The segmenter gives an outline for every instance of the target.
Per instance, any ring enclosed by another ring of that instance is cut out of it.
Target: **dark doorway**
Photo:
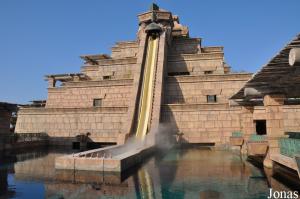
[[[256,131],[257,135],[266,135],[267,131],[266,130],[266,120],[255,120],[256,127]]]
[[[116,145],[117,143],[108,142],[102,143],[104,142],[87,142],[87,149],[94,149],[101,148],[109,146]]]
[[[80,142],[73,142],[72,145],[72,149],[80,149]]]

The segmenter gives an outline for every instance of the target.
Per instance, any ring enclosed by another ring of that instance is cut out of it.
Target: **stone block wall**
[[[168,72],[188,72],[192,75],[200,75],[205,73],[205,71],[211,71],[215,74],[224,74],[224,58],[223,47],[201,47],[201,39],[197,38],[175,38],[172,42],[170,49],[170,53],[168,57],[168,65],[167,63]]]
[[[163,107],[162,118],[162,123],[173,128],[175,132],[182,133],[182,141],[190,143],[209,143],[224,144],[229,142],[229,138],[233,131],[237,131],[241,130],[241,107],[230,107],[226,104],[212,105],[190,105],[185,104],[181,105],[166,105]]]
[[[266,120],[266,112],[265,107],[261,106],[257,106],[253,108],[253,120]]]
[[[276,137],[281,136],[283,135],[284,127],[283,121],[284,121],[283,113],[283,109],[284,101],[285,97],[282,95],[265,95],[263,100],[266,111],[266,115],[267,121],[266,125],[267,127],[267,133],[269,137]]]
[[[136,56],[138,49],[138,42],[136,41],[128,41],[126,42],[120,42],[116,43],[116,44],[112,49],[111,57],[114,58],[119,58],[134,57]]]
[[[250,74],[232,74],[228,75],[219,75],[185,76],[169,77],[165,85],[165,93],[164,104],[162,113],[162,122],[167,125],[172,126],[176,132],[182,133],[181,139],[183,142],[194,143],[207,143],[224,144],[228,143],[233,131],[240,131],[244,128],[242,120],[242,107],[229,107],[228,99],[242,87],[246,81],[250,78]],[[217,95],[217,103],[207,103],[207,95]]]
[[[125,121],[126,117],[127,108],[82,108],[78,109],[66,108],[62,109],[40,108],[28,108],[19,110],[16,128],[16,133],[39,133],[43,132],[47,133],[50,137],[57,138],[63,142],[63,138],[75,138],[76,135],[89,133],[92,134],[88,137],[95,142],[117,142],[117,138],[123,122]]]
[[[283,119],[284,127],[284,131],[287,132],[300,132],[300,105],[285,105],[283,108],[283,115],[284,121]]]
[[[172,46],[170,48],[170,53],[173,54],[193,54],[199,52],[201,47],[201,39],[199,38],[191,38],[177,37],[179,38],[174,38],[172,42]]]
[[[183,54],[175,55],[170,55],[168,58],[167,68],[169,73],[174,72],[188,72],[192,75],[202,75],[207,71],[212,71],[214,75],[215,74],[224,74],[224,56],[223,52],[219,52],[215,53],[211,53],[191,54],[187,55]]]
[[[245,82],[250,76],[249,74],[234,74],[232,75],[217,75],[205,76],[175,77],[169,77],[166,83],[164,93],[165,91],[165,99],[164,103],[169,104],[186,104],[207,103],[207,95],[217,95],[217,103],[228,103],[228,99],[235,93],[243,86]]]
[[[223,49],[225,49],[221,46],[204,46],[206,47],[202,47],[201,50],[202,53],[206,53],[219,52],[223,52]]]
[[[67,138],[75,139],[75,136],[84,133],[91,132],[90,139],[95,142],[117,142],[120,133],[126,134],[130,132],[134,118],[138,96],[139,83],[141,79],[141,67],[143,63],[146,35],[139,37],[140,41],[124,42],[119,42],[112,49],[111,58],[104,56],[96,60],[87,61],[81,70],[81,74],[72,79],[68,79],[70,75],[66,77],[58,75],[57,80],[62,82],[62,86],[48,88],[48,97],[45,108],[24,108],[19,111],[16,133],[37,133],[44,132],[63,145]],[[232,131],[241,130],[240,112],[242,108],[234,107],[229,107],[228,99],[241,88],[252,74],[224,74],[224,55],[222,47],[201,47],[201,38],[177,38],[160,45],[157,71],[161,74],[164,69],[167,73],[189,72],[190,75],[170,77],[157,76],[153,104],[153,123],[163,122],[175,128],[176,132],[183,132],[183,141],[193,143],[204,143],[211,142],[219,144],[226,143],[231,135]],[[217,95],[217,103],[207,103],[207,95]],[[101,107],[93,107],[93,99],[101,99]],[[206,75],[206,70],[214,73]]]
[[[280,116],[282,115],[275,114],[271,114],[271,117],[275,119],[272,120],[275,120],[283,118],[283,131],[286,132],[300,132],[300,105],[284,105],[282,106],[281,106],[283,113],[283,117]],[[255,120],[267,120],[267,116],[266,109],[264,106],[255,106],[255,107],[247,109],[245,107],[241,107],[247,111],[243,111],[242,118],[242,123],[245,127],[248,126],[248,130],[244,128],[244,131],[249,132],[246,134],[251,134],[255,133]],[[274,125],[276,126],[280,126],[280,123],[276,124]],[[278,108],[277,106],[276,109]]]
[[[95,86],[90,85],[80,84],[77,86],[64,87],[50,88],[48,90],[48,97],[46,105],[47,108],[82,108],[93,107],[93,100],[98,98],[102,99],[102,106],[107,107],[112,106],[117,107],[124,106],[128,106],[129,99],[131,94],[131,89],[132,87],[130,83],[126,82],[120,82],[119,84],[101,85],[93,85]]]
[[[97,65],[87,65],[87,64],[82,67],[82,73],[86,74],[90,79],[95,80],[102,80],[104,75],[105,76],[111,76],[111,79],[121,79],[132,78],[132,69],[133,67],[136,63],[137,59],[134,57],[130,57],[126,58],[121,58],[107,59],[99,60]]]

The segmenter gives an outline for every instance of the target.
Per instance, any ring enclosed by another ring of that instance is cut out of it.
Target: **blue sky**
[[[24,103],[34,99],[47,99],[47,84],[44,80],[44,74],[76,73],[80,71],[81,61],[78,55],[87,54],[110,53],[110,48],[116,41],[125,40],[134,40],[137,29],[137,14],[147,10],[151,2],[157,3],[160,7],[180,16],[181,23],[190,27],[190,37],[203,37],[202,45],[221,45],[225,47],[225,60],[236,71],[247,71],[254,72],[269,60],[290,40],[300,31],[299,17],[300,0],[243,0],[171,1],[143,1],[139,0],[125,1],[112,0],[108,1],[90,0],[51,0],[46,1],[36,0],[19,1],[15,0],[0,0],[0,67],[1,71],[0,86],[0,101]]]

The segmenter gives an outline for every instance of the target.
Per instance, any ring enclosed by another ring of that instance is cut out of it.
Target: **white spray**
[[[146,136],[144,140],[140,140],[135,137],[130,137],[126,142],[126,143],[118,148],[115,148],[109,152],[113,156],[130,151],[137,150],[149,147],[154,146],[160,150],[166,151],[167,150],[171,148],[176,142],[176,141],[174,133],[174,129],[168,124],[169,125],[163,124],[161,122],[157,128],[150,130],[150,131]]]

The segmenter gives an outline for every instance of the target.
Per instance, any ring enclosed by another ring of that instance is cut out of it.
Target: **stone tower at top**
[[[171,32],[172,36],[181,36],[188,37],[188,29],[186,26],[182,26],[179,22],[179,17],[175,15],[172,15],[172,13],[168,11],[159,8],[155,3],[150,6],[150,10],[144,13],[138,15],[140,28],[139,31],[143,30],[149,25],[152,23],[159,24],[160,27],[166,31],[168,31],[167,30]]]

